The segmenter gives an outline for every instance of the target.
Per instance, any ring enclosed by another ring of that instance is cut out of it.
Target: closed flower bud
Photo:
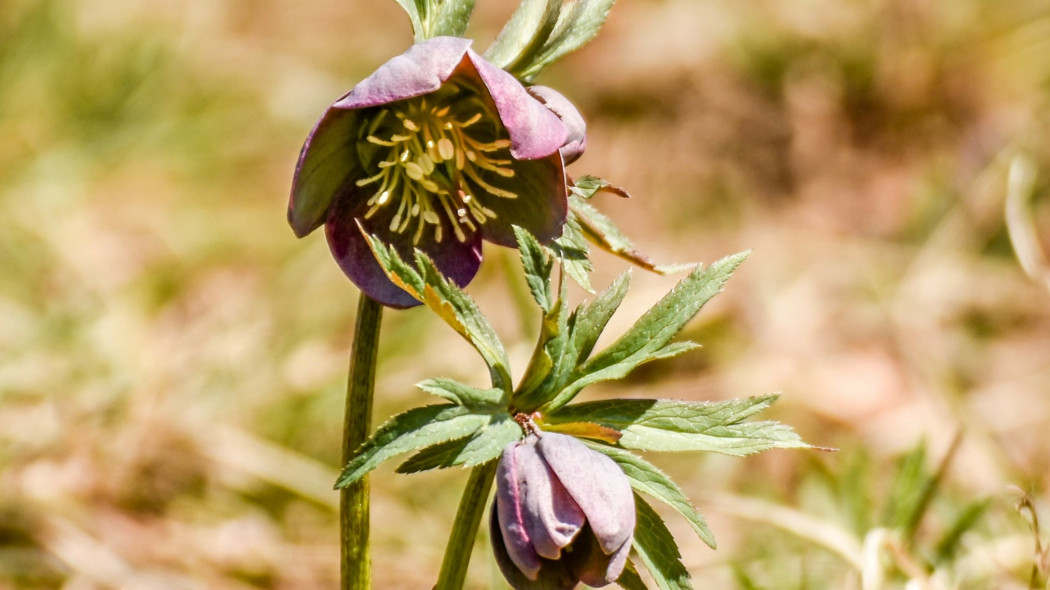
[[[498,467],[496,497],[490,522],[492,541],[497,561],[505,577],[516,590],[570,590],[580,582],[596,587],[608,585],[621,575],[630,549],[635,523],[635,505],[630,483],[620,467],[608,457],[587,447],[574,437],[542,431],[505,448]]]

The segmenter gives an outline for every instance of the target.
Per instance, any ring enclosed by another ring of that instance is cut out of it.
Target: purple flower
[[[372,298],[391,307],[409,307],[419,303],[389,280],[371,252],[364,234],[375,234],[409,260],[414,248],[429,255],[440,271],[461,287],[471,280],[480,266],[482,239],[515,248],[513,225],[521,226],[545,243],[560,236],[567,212],[567,189],[561,147],[569,153],[580,147],[579,129],[567,130],[565,106],[544,105],[513,77],[469,50],[470,40],[441,36],[416,45],[385,64],[328,108],[307,138],[296,167],[287,216],[296,236],[303,237],[324,224],[332,254],[348,277]]]
[[[496,499],[490,521],[492,542],[497,561],[505,577],[516,590],[569,590],[580,582],[597,588],[614,582],[622,573],[630,549],[636,517],[634,499],[629,481],[621,469],[609,457],[588,448],[573,437],[549,432],[528,435],[525,441],[512,443],[505,448],[498,467]]]

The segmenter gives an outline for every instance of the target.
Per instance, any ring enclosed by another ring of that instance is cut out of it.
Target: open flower
[[[548,432],[528,435],[525,441],[512,443],[505,448],[498,466],[496,499],[490,521],[492,542],[497,561],[503,574],[516,590],[569,590],[581,582],[594,587],[606,586],[616,580],[622,572],[631,546],[636,517],[634,499],[629,481],[619,466],[607,456],[588,448],[574,437]]]
[[[511,248],[516,245],[512,225],[521,226],[545,243],[560,236],[567,212],[567,189],[561,150],[570,135],[560,116],[527,91],[516,78],[488,62],[470,49],[470,40],[440,36],[414,46],[401,56],[395,57],[330,106],[308,136],[297,163],[288,211],[289,222],[299,238],[324,225],[332,254],[349,278],[371,297],[392,307],[407,307],[419,303],[388,279],[370,251],[364,233],[376,235],[408,259],[416,248],[429,255],[442,273],[461,286],[471,281],[480,266],[482,238]]]

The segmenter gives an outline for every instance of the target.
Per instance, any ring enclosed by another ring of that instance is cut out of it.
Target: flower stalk
[[[370,432],[380,328],[383,306],[362,292],[359,301],[349,371],[343,436],[342,461],[344,465],[349,461],[353,453],[368,437]],[[370,506],[368,477],[363,478],[340,490],[341,590],[369,590],[371,586],[370,529]]]
[[[490,462],[473,468],[463,493],[449,540],[445,552],[439,578],[434,590],[460,590],[464,584],[471,555],[478,528],[485,513],[486,502],[494,480],[497,468],[497,461]]]

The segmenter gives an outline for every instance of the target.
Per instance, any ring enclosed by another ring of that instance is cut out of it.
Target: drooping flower
[[[605,586],[615,581],[623,571],[631,545],[636,517],[634,500],[629,481],[619,466],[607,456],[588,448],[574,437],[542,431],[506,447],[498,465],[496,498],[490,519],[491,537],[497,561],[505,577],[516,590],[569,590],[581,582],[594,587]]]
[[[488,62],[469,48],[470,40],[440,36],[416,45],[388,62],[330,106],[312,130],[301,151],[294,178],[287,216],[296,236],[303,237],[324,224],[332,254],[348,277],[372,298],[391,307],[409,307],[418,303],[388,279],[370,250],[365,234],[375,235],[393,246],[403,258],[410,259],[414,248],[429,255],[439,270],[460,287],[471,280],[480,266],[482,239],[513,248],[516,244],[512,226],[519,225],[545,243],[559,236],[567,214],[567,189],[561,148],[572,140],[561,117],[528,92],[516,78]]]

